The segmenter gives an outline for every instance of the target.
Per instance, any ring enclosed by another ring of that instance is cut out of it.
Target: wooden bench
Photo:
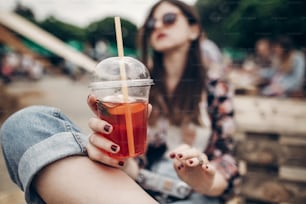
[[[243,176],[242,180],[241,195],[245,203],[290,203],[299,204],[306,203],[306,101],[294,99],[284,99],[268,98],[249,96],[236,96],[234,102],[236,115],[235,116],[238,128],[236,136],[237,146],[235,154],[240,163],[240,171]]]

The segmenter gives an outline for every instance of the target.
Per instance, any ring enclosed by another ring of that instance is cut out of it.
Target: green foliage
[[[200,13],[203,25],[209,37],[215,41],[222,47],[234,47],[247,52],[253,49],[256,40],[263,37],[273,39],[280,35],[286,35],[292,38],[296,45],[300,47],[306,47],[306,14],[305,16],[306,1],[274,0],[239,0],[235,1],[219,0],[198,0],[196,6]]]
[[[85,41],[86,39],[86,34],[84,30],[83,29],[73,25],[60,21],[55,18],[51,16],[39,23],[39,26],[43,29],[57,37],[62,40],[66,42],[72,40]]]
[[[95,42],[99,40],[105,40],[111,43],[115,43],[116,41],[115,28],[114,19],[113,17],[109,17],[104,19],[103,20],[92,23],[86,28],[87,32],[87,38],[91,43]],[[123,19],[121,19],[122,37],[123,37],[124,47],[131,48],[135,48],[135,45],[137,33],[137,26],[128,21]]]
[[[18,2],[17,3],[17,4],[14,10],[14,12],[18,14],[19,15],[24,17],[32,22],[35,22],[35,16],[31,9],[23,5]]]

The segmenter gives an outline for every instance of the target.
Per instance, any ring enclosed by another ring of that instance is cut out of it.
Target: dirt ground
[[[88,87],[88,80],[84,79],[77,82],[63,76],[46,76],[41,80],[36,82],[23,80],[14,82],[5,86],[0,84],[0,126],[5,119],[14,112],[25,106],[36,105],[48,105],[58,107],[78,125],[85,133],[89,133],[89,129],[87,125],[88,118],[92,115],[86,103],[86,99],[89,92]],[[26,204],[23,198],[23,194],[9,178],[9,176],[3,160],[2,151],[0,151],[0,204]]]

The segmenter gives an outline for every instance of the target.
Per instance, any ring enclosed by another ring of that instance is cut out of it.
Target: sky
[[[10,11],[15,7],[16,2],[20,2],[24,5],[28,7],[32,8],[33,11],[37,20],[42,20],[51,15],[55,16],[57,18],[62,21],[76,25],[80,27],[85,27],[90,24],[90,23],[108,16],[115,16],[117,15],[128,20],[129,20],[139,26],[142,24],[145,17],[149,8],[158,0],[0,0],[0,11]],[[197,0],[181,0],[189,4],[194,4]]]

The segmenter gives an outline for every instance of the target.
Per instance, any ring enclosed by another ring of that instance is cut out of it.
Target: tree
[[[23,5],[19,2],[17,2],[15,9],[14,7],[14,12],[20,15],[33,22],[35,22],[35,16],[32,10],[29,8]]]
[[[202,22],[210,37],[222,46],[225,47],[234,47],[246,50],[247,51],[252,50],[257,39],[265,37],[273,39],[279,35],[286,35],[292,38],[297,47],[306,47],[306,17],[305,15],[306,1],[274,0],[267,0],[263,1],[259,0],[239,0],[235,1],[219,0],[198,0],[196,6],[200,13]]]
[[[108,17],[104,19],[103,20],[91,23],[86,29],[87,31],[87,39],[92,43],[94,43],[100,40],[105,40],[111,43],[116,43],[115,26],[113,17]],[[137,26],[132,23],[131,22],[124,19],[121,19],[122,33],[122,35],[124,43],[124,47],[131,48],[135,49],[135,44],[137,33]]]
[[[68,41],[74,40],[79,41],[85,41],[86,39],[86,34],[84,29],[78,27],[61,21],[52,16],[50,16],[43,21],[39,23],[38,23],[41,28],[52,34],[63,41],[67,42]]]

